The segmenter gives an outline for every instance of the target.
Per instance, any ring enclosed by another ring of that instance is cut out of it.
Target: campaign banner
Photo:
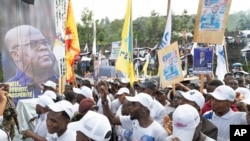
[[[1,40],[2,67],[3,69],[4,83],[8,83],[10,87],[9,92],[9,96],[13,97],[15,104],[20,99],[34,98],[39,96],[42,92],[43,87],[41,84],[49,80],[53,81],[58,83],[58,67],[56,58],[53,53],[53,49],[54,41],[56,33],[55,26],[55,18],[54,1],[48,0],[37,1],[33,4],[29,4],[21,0],[2,0],[0,7],[0,14],[1,18],[0,22],[1,28],[0,34]]]
[[[232,0],[200,0],[197,14],[196,19],[194,37],[194,42],[205,43],[218,44],[222,44],[222,41],[224,37],[224,34],[228,19],[229,12]]]
[[[194,48],[194,52],[193,67],[193,73],[196,74],[208,74],[212,73],[213,69],[213,48],[211,47],[203,47],[201,48]]]
[[[118,57],[119,51],[121,47],[121,41],[115,41],[117,42],[112,42],[111,56],[110,59],[117,59]]]
[[[169,46],[159,50],[158,52],[159,68],[160,80],[163,88],[173,84],[176,83],[180,82],[184,79],[183,76],[182,71],[180,58],[179,53],[178,43],[176,42],[175,42],[170,45]]]

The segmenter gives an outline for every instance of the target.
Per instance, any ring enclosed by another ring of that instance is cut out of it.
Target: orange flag
[[[67,82],[73,82],[74,78],[74,69],[73,69],[76,58],[79,56],[80,52],[80,47],[79,42],[77,29],[75,21],[72,7],[71,0],[69,0],[67,12],[66,26],[65,37],[65,43],[66,67],[66,78]]]

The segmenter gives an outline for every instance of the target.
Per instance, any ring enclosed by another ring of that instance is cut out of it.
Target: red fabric
[[[209,101],[211,100],[207,101],[203,107],[201,113],[202,111],[202,115],[206,112],[211,110],[211,101]],[[239,111],[235,105],[233,103],[230,108],[233,109],[231,110],[235,112]]]

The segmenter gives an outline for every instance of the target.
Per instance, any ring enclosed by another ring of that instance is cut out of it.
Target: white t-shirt
[[[100,107],[98,109],[98,113],[103,114],[103,110],[101,101],[102,101],[100,97],[97,102],[97,106]],[[111,100],[109,96],[107,94],[107,99],[110,110],[111,108]]]
[[[71,131],[68,129],[67,129],[64,134],[63,134],[59,137],[58,138],[57,133],[47,135],[46,140],[49,141],[75,141],[76,139],[76,132],[72,131]]]
[[[132,141],[151,141],[161,141],[165,140],[165,139],[168,135],[164,128],[157,122],[155,120],[146,128],[141,127],[139,124],[138,120],[132,120],[131,121],[130,116],[120,116],[120,119],[122,127],[131,131],[133,131],[132,136]]]
[[[0,129],[0,141],[6,141],[10,140],[12,139],[8,138],[8,136],[6,132],[4,130]],[[0,125],[1,125],[3,120],[3,116],[0,116]]]
[[[37,119],[37,123],[35,127],[34,132],[35,133],[40,136],[42,137],[46,137],[46,136],[48,133],[46,122],[48,112],[41,114],[39,118]]]
[[[218,134],[217,141],[225,141],[229,140],[230,136],[230,125],[247,125],[246,113],[244,112],[234,112],[230,109],[226,114],[220,117],[215,114],[214,111],[212,114],[212,118],[211,119],[207,119],[210,120],[218,129]],[[210,113],[212,111],[207,111],[209,112],[204,113],[204,116]]]
[[[160,102],[155,99],[153,100],[152,109],[150,109],[150,115],[152,118],[163,126],[163,118],[166,114],[166,112],[165,108]]]
[[[213,139],[207,136],[206,136],[204,141],[217,141]],[[172,141],[173,135],[171,135],[169,136],[164,140],[167,141]]]
[[[119,108],[121,104],[119,100],[118,99],[114,99],[111,103],[111,109],[112,113],[114,113],[115,114]]]

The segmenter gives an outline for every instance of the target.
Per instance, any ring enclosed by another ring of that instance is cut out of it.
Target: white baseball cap
[[[51,99],[52,98],[46,95],[42,95],[40,96],[39,96],[37,100],[37,104],[43,107],[44,108],[49,105],[54,103],[55,102]]]
[[[130,92],[128,88],[124,87],[123,87],[121,88],[120,88],[116,94],[119,95],[121,95],[125,93],[129,95],[130,95]]]
[[[66,100],[62,100],[60,101],[59,101],[55,103],[48,105],[49,109],[53,111],[54,112],[60,112],[65,111],[71,120],[71,118],[72,118],[74,114],[72,102],[71,104],[70,102]]]
[[[135,96],[126,96],[126,99],[131,102],[138,102],[144,106],[148,108],[148,110],[152,109],[153,98],[148,94],[144,93],[140,93]]]
[[[178,91],[179,92],[180,92],[184,98],[190,101],[192,101],[196,103],[200,108],[201,109],[202,109],[205,103],[205,99],[203,95],[204,94],[202,94],[197,90],[190,90],[186,92]]]
[[[50,90],[46,90],[43,95],[45,95],[49,97],[54,100],[56,100],[56,96],[57,97],[55,92],[54,92]]]
[[[79,122],[79,126],[78,131],[82,132],[85,135],[94,140],[101,141],[106,141],[110,140],[111,136],[111,131],[112,133],[111,126],[111,125],[107,117],[103,115],[96,112],[90,111],[88,111]]]
[[[173,113],[172,121],[173,127],[173,135],[174,137],[178,137],[181,141],[192,141],[196,128],[200,122],[200,116],[197,110],[192,106],[188,104],[184,104],[178,106]]]
[[[80,94],[87,98],[93,98],[92,93],[92,91],[89,87],[83,86],[79,89],[80,88],[73,88],[73,90],[76,94]]]
[[[236,96],[236,92],[230,87],[226,85],[222,85],[218,86],[212,93],[209,94],[212,96],[216,99],[219,100],[227,100],[232,102],[234,101]]]
[[[250,98],[246,98],[246,99],[241,100],[241,102],[245,103],[246,104],[250,105]]]
[[[129,78],[121,78],[120,82],[123,83],[129,83],[130,82]]]
[[[49,80],[44,83],[42,83],[43,86],[52,87],[54,89],[56,89],[56,85],[58,85],[54,82]]]

